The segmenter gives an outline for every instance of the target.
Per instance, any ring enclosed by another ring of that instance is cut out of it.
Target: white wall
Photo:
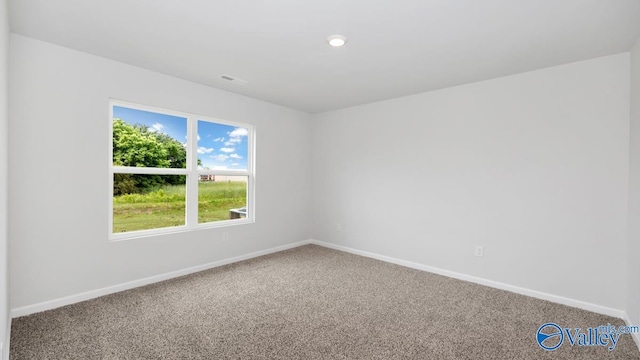
[[[631,51],[631,99],[630,134],[630,175],[629,218],[628,259],[629,268],[628,281],[628,291],[626,311],[632,324],[640,324],[640,37]]]
[[[9,36],[9,21],[6,0],[0,0],[0,343],[6,345],[9,303],[8,286],[8,231],[7,226],[8,202],[7,198],[8,190],[8,175],[7,171],[8,157],[8,62]],[[0,359],[4,358],[4,350],[0,352]]]
[[[629,54],[625,53],[321,114],[312,118],[314,237],[319,240],[400,259],[620,310],[625,306],[629,137]],[[474,245],[484,245],[485,257],[473,257]],[[343,231],[337,232],[336,223],[341,223]]]
[[[10,205],[11,307],[17,308],[87,291],[308,239],[310,219],[309,115],[304,113],[204,86],[20,36],[12,35],[10,53],[10,150],[9,167]],[[201,114],[216,118],[255,124],[257,139],[256,223],[252,224],[108,243],[108,161],[109,97],[136,103]],[[222,231],[229,232],[230,241],[222,242]],[[213,76],[223,70],[211,69]]]
[[[618,309],[627,309],[635,323],[640,323],[640,310],[629,304],[639,297],[635,289],[625,298],[627,262],[638,264],[635,256],[626,257],[629,160],[629,54],[616,55],[312,116],[303,113],[12,34],[11,49],[9,150],[11,305],[16,308],[306,239],[309,235],[309,208],[313,208],[313,236],[320,240]],[[250,225],[118,242],[107,242],[108,97],[257,125],[258,142],[257,223]],[[638,49],[636,44],[633,60],[634,85],[631,159],[640,154],[638,125]],[[631,248],[635,232],[634,191],[631,187]],[[472,257],[474,245],[485,245],[485,257]],[[635,266],[629,284],[640,277],[640,267]],[[222,243],[222,231],[230,231],[231,241]],[[631,166],[631,182],[640,170]]]

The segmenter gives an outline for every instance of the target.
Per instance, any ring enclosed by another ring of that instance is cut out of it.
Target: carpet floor
[[[536,332],[542,324],[549,322],[572,328],[584,328],[610,324],[624,325],[622,320],[512,293],[312,245],[289,250],[114,294],[13,320],[11,333],[10,360],[118,359],[429,359],[640,359],[640,354],[630,335],[622,335],[612,352],[601,346],[571,346],[566,339],[556,351],[544,351],[536,341]]]

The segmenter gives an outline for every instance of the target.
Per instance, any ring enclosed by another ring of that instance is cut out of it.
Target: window
[[[111,239],[115,240],[203,228],[253,222],[253,127],[249,125],[217,120],[191,114],[164,110],[121,102],[110,101],[111,138],[112,146],[110,157],[110,217]]]

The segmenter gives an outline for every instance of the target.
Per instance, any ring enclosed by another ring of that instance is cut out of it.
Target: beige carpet
[[[594,327],[608,324],[623,325],[621,320],[515,294],[310,245],[176,279],[13,320],[11,336],[11,360],[78,359],[583,359],[640,359],[640,355],[630,335],[622,335],[616,349],[609,351],[603,347],[572,347],[566,342],[557,350],[548,353],[537,345],[535,334],[538,328],[548,321],[569,327]]]

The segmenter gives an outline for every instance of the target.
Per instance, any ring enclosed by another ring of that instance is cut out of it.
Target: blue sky
[[[202,163],[201,168],[216,169],[243,170],[247,169],[247,137],[248,133],[247,129],[216,123],[198,120],[198,157]],[[137,124],[146,125],[149,129],[167,134],[181,143],[186,143],[187,127],[187,119],[180,117],[150,112],[117,106],[113,106],[113,118],[119,118],[132,125]]]

